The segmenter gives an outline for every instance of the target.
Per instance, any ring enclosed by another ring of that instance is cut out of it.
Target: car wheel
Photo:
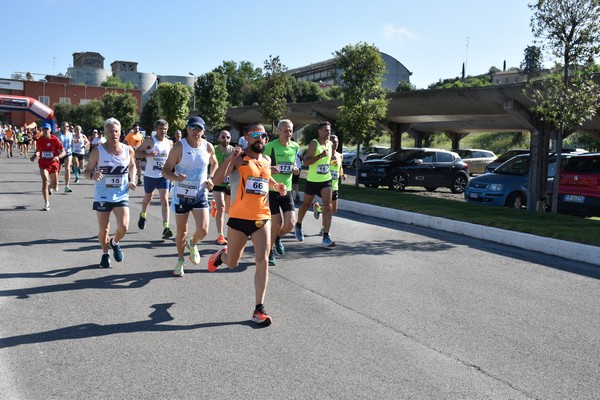
[[[353,166],[356,170],[357,169],[361,168],[362,164],[362,160],[359,158],[357,158],[357,159],[353,161]]]
[[[404,191],[406,186],[406,177],[403,173],[399,172],[396,172],[392,177],[389,185],[389,189],[392,190],[400,191]]]
[[[379,187],[379,185],[373,184],[365,184],[364,186],[368,188],[375,188],[375,189]]]
[[[523,207],[525,204],[524,197],[519,193],[512,193],[508,198],[505,205],[506,207],[519,209]]]
[[[436,187],[432,187],[428,186],[424,188],[429,192],[433,192],[438,188]]]
[[[466,187],[468,183],[468,178],[464,175],[460,174],[455,176],[452,182],[452,186],[450,188],[451,192],[456,194],[460,194],[464,192]]]

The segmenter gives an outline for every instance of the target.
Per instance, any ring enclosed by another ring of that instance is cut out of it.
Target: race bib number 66
[[[249,177],[246,183],[245,188],[246,193],[262,195],[266,195],[268,192],[268,180],[264,178],[253,177]]]

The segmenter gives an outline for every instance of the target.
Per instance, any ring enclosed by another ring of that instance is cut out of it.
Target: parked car
[[[493,152],[488,150],[474,149],[460,149],[454,150],[469,166],[469,171],[471,175],[476,174],[480,174],[484,173],[486,166],[498,158]]]
[[[476,203],[515,208],[520,208],[527,205],[529,177],[530,154],[523,154],[512,158],[493,170],[495,172],[488,173],[472,178],[469,182],[464,193],[466,201]],[[549,157],[547,179],[547,193],[551,192],[556,166],[556,155],[552,153]],[[562,155],[563,162],[572,155],[568,153]]]
[[[561,169],[558,194],[558,212],[563,213],[585,216],[600,216],[600,153],[589,153],[569,158]]]
[[[358,183],[370,187],[388,186],[390,190],[402,191],[408,186],[417,186],[424,187],[429,191],[433,191],[440,187],[448,187],[454,193],[462,193],[469,179],[468,166],[456,153],[444,150],[424,148],[411,148],[392,153],[379,160],[373,160],[365,161],[358,174]]]
[[[363,162],[365,162],[370,155],[379,154],[383,156],[391,153],[391,149],[383,146],[370,146],[365,148],[361,148],[361,152],[360,157],[357,157],[356,150],[350,152],[345,154],[343,159],[342,166],[347,167],[360,168]]]
[[[514,149],[506,152],[497,157],[497,158],[486,166],[484,172],[488,173],[489,172],[493,172],[495,168],[496,168],[505,162],[518,155],[527,154],[531,151],[527,149]]]

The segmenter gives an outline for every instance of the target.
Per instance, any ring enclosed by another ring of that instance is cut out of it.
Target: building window
[[[59,101],[60,103],[64,103],[71,104],[71,99],[67,97],[60,97]]]
[[[80,99],[80,104],[82,105],[90,103],[93,100],[89,99]]]
[[[39,101],[45,105],[48,106],[50,106],[50,97],[48,96],[38,96],[38,101]]]

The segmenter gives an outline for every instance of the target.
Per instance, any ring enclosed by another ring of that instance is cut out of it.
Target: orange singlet
[[[229,213],[229,218],[237,218],[247,220],[260,220],[271,219],[271,215],[268,202],[269,184],[271,173],[269,162],[263,157],[262,161],[257,160],[244,155],[242,165],[237,168],[240,176],[237,192],[232,201],[231,207]]]

